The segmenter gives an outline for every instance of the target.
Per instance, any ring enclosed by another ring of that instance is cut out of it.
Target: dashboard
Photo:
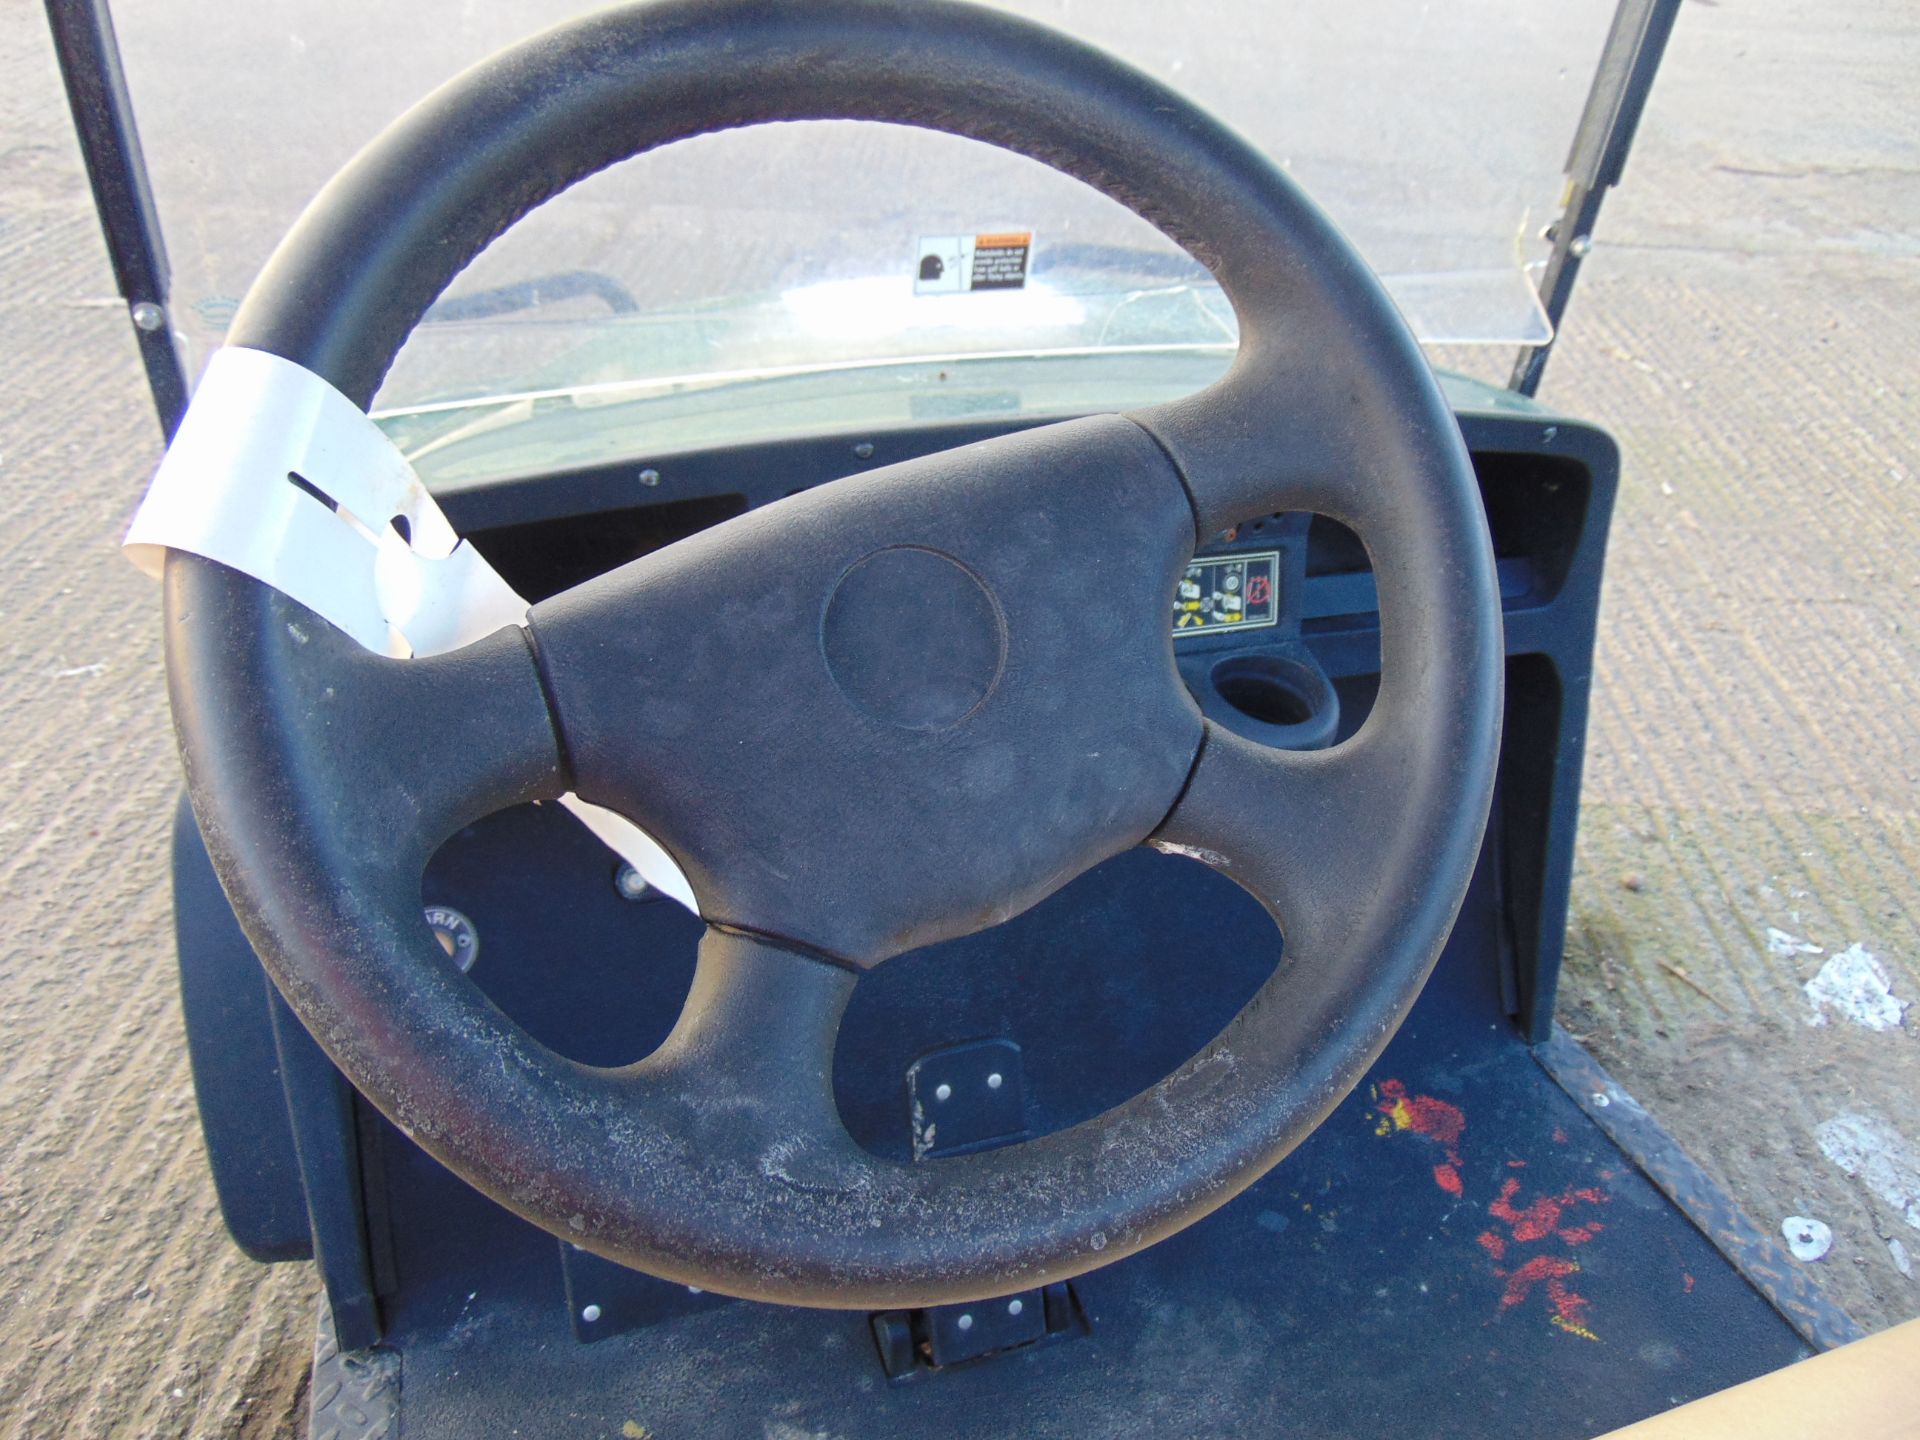
[[[1249,739],[1290,748],[1324,747],[1359,728],[1371,704],[1379,670],[1377,598],[1366,548],[1352,532],[1323,516],[1285,513],[1252,517],[1201,546],[1169,598],[1169,633],[1180,672],[1204,715]],[[823,483],[1035,424],[1008,416],[653,455],[572,470],[446,485],[435,490],[449,516],[521,593],[536,601],[733,516]],[[1610,494],[1618,458],[1604,432],[1542,412],[1505,394],[1449,382],[1486,505],[1512,655],[1540,648],[1529,632],[1554,626],[1556,601],[1592,533],[1589,521],[1597,493]]]

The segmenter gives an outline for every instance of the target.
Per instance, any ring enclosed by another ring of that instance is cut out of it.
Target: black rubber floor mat
[[[1542,1069],[1503,1014],[1493,887],[1477,884],[1433,984],[1370,1078],[1293,1157],[1217,1215],[1157,1247],[1075,1282],[1089,1333],[890,1384],[865,1317],[723,1301],[644,1280],[634,1328],[590,1345],[576,1340],[554,1241],[491,1207],[387,1130],[383,1182],[391,1208],[396,1290],[386,1303],[391,1339],[403,1353],[403,1436],[1154,1436],[1589,1436],[1737,1382],[1808,1353],[1797,1333]],[[1226,1019],[1277,958],[1267,919],[1230,886],[1188,863],[1139,854],[1109,864],[1011,926],[946,950],[848,1019],[854,1033],[893,1034],[902,1054],[931,1040],[1006,1033],[1025,1044],[1037,1127],[1066,1122],[1106,1102],[1105,1090],[1163,1070]],[[494,958],[553,930],[537,912],[498,921],[500,843],[568,870],[564,839],[542,851],[505,834],[477,834],[443,861],[429,889],[473,912]],[[671,997],[698,926],[661,904],[607,915],[628,939],[617,963]],[[841,1065],[842,1109],[869,1145],[897,1148],[884,1117],[904,1114],[898,1056]],[[1115,973],[1191,997],[1102,1027]],[[1104,1045],[1139,1058],[1070,1095],[1057,1079]],[[526,884],[578,928],[600,902],[549,876]],[[1045,961],[1047,996],[1021,1009],[1011,979]],[[1050,1048],[1039,1028],[1077,1020],[1096,1034]],[[505,975],[494,977],[503,1005],[531,1005]],[[1138,1015],[1160,1015],[1168,1035],[1141,1034]],[[490,875],[488,894],[462,886],[462,873]],[[596,858],[589,881],[608,889]]]

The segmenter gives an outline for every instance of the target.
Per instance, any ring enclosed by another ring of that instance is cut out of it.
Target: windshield
[[[462,275],[408,343],[376,406],[428,479],[509,472],[525,464],[534,419],[549,461],[582,463],[623,451],[826,428],[1007,412],[1039,414],[1135,403],[1197,388],[1229,362],[1237,336],[1232,311],[1202,267],[1124,208],[1035,163],[953,136],[866,124],[816,122],[705,136],[629,162],[577,186],[507,234]],[[1562,184],[1561,167],[1612,12],[1608,0],[1344,0],[1337,6],[1285,6],[1249,0],[1180,7],[1160,0],[1022,0],[1006,7],[1082,36],[1170,83],[1243,133],[1307,188],[1379,271],[1418,336],[1428,344],[1528,344],[1548,338],[1532,283]],[[116,18],[174,273],[173,315],[196,373],[272,246],[324,181],[388,120],[462,67],[575,11],[533,0],[394,5],[364,0],[258,0],[245,6],[118,0]]]

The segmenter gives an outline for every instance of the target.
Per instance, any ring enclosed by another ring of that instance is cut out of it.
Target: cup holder
[[[1303,645],[1291,644],[1259,651],[1233,654],[1215,661],[1204,673],[1204,684],[1193,686],[1204,715],[1246,738],[1284,749],[1321,749],[1333,743],[1339,724],[1338,696],[1317,661]]]

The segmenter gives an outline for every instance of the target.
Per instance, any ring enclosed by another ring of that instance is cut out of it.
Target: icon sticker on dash
[[[1172,608],[1172,628],[1177,639],[1197,634],[1265,627],[1278,623],[1277,583],[1279,552],[1254,553],[1196,558],[1177,583]]]

